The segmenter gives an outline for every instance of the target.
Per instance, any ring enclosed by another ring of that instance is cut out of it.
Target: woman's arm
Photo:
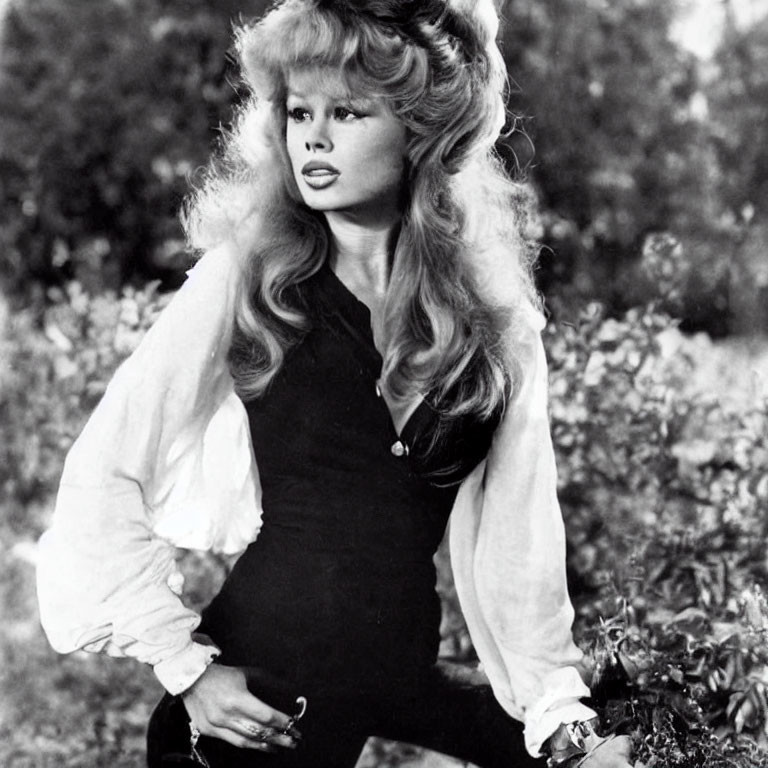
[[[452,517],[450,533],[451,554],[458,596],[474,643],[499,700],[511,715],[524,721],[527,749],[536,756],[542,744],[562,723],[590,719],[595,713],[578,701],[589,693],[576,668],[583,656],[572,640],[573,611],[567,591],[564,526],[556,494],[556,471],[547,412],[547,364],[538,328],[529,328],[525,377],[519,394],[502,421],[485,465],[478,467],[460,489]]]
[[[230,245],[206,254],[134,353],[120,368],[67,458],[50,530],[42,536],[38,570],[38,590],[42,624],[54,648],[61,652],[84,649],[134,657],[153,666],[162,684],[173,694],[187,688],[200,676],[217,651],[212,646],[191,638],[200,618],[180,602],[181,578],[174,561],[174,545],[237,551],[256,536],[260,520],[257,487],[248,439],[226,364],[239,271],[238,254]]]

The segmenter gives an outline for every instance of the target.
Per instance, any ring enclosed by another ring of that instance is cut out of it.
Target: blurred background
[[[552,371],[552,420],[562,478],[560,491],[570,538],[569,566],[580,640],[640,701],[631,724],[639,740],[649,739],[644,758],[663,756],[666,765],[719,766],[715,752],[684,757],[712,731],[740,755],[766,744],[766,630],[768,453],[768,0],[507,0],[501,38],[511,78],[511,134],[498,148],[511,169],[528,181],[537,201],[529,231],[543,243],[537,276],[552,316],[546,336]],[[48,649],[38,626],[33,581],[37,537],[48,524],[62,459],[118,364],[134,347],[191,265],[176,214],[190,182],[210,154],[242,91],[229,53],[232,21],[259,15],[268,3],[244,0],[0,0],[0,651],[0,763],[5,766],[141,766],[144,723],[161,690],[150,672],[136,664],[76,654],[62,659]],[[445,657],[473,660],[442,554],[441,589],[445,598]],[[192,603],[205,602],[229,564],[197,554],[185,554]],[[376,742],[364,759],[368,765],[448,765],[418,750]],[[678,703],[682,694],[703,711],[701,718]],[[768,765],[753,753],[741,765]],[[681,632],[686,650],[675,650]]]

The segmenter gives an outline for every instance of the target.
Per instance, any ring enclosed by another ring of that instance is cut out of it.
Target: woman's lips
[[[329,186],[335,182],[341,173],[333,166],[327,163],[316,161],[310,161],[304,165],[301,172],[306,184],[314,189],[323,189]]]

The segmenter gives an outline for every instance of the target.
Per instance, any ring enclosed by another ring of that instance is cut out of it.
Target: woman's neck
[[[382,301],[387,289],[392,263],[392,257],[400,227],[400,217],[392,218],[387,221],[377,221],[374,225],[369,222],[362,223],[351,218],[334,213],[327,213],[326,216],[331,234],[331,265],[335,273],[344,284],[363,301],[370,306],[370,299],[377,299]]]

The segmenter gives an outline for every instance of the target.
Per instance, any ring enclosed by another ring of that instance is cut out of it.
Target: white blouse
[[[79,649],[133,657],[152,665],[160,682],[172,695],[182,692],[201,675],[218,650],[192,637],[200,618],[181,601],[183,579],[174,560],[175,547],[239,554],[257,537],[261,524],[260,487],[245,410],[234,391],[226,360],[232,330],[236,289],[241,276],[239,250],[227,243],[204,255],[131,357],[118,369],[104,396],[67,456],[51,527],[42,537],[38,569],[38,591],[42,624],[53,647],[62,654]],[[450,553],[458,596],[476,650],[501,705],[512,716],[524,722],[526,746],[533,756],[560,723],[593,718],[593,711],[578,701],[589,693],[576,668],[583,656],[572,640],[573,611],[566,586],[564,527],[556,495],[556,472],[547,416],[547,367],[539,332],[544,322],[538,314],[531,324],[528,371],[517,400],[506,412],[487,458],[461,484],[450,519]]]

